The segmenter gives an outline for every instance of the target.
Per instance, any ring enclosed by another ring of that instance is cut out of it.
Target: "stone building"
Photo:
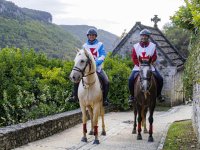
[[[120,55],[124,57],[131,54],[133,46],[135,43],[139,42],[140,38],[140,34],[139,36],[140,31],[146,28],[152,32],[152,34],[149,40],[155,44],[156,44],[157,54],[158,52],[158,58],[156,63],[156,67],[164,78],[164,86],[163,88],[162,95],[164,95],[166,101],[165,104],[170,106],[179,105],[177,104],[183,103],[184,99],[183,90],[183,86],[182,77],[185,59],[180,53],[170,42],[158,28],[156,24],[157,22],[155,23],[154,27],[147,26],[143,25],[140,22],[136,22],[136,23],[132,28],[124,37],[118,44],[115,48],[112,53],[112,55],[116,55],[116,54]]]

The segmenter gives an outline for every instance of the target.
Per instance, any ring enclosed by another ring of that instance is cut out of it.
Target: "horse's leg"
[[[104,118],[105,110],[104,112],[104,108],[105,107],[101,106],[101,110],[100,114],[101,112],[102,124],[102,131],[101,135],[105,135],[104,136],[106,135],[105,127]]]
[[[142,113],[141,115],[142,111],[142,107],[139,105],[137,105],[138,115],[138,131],[137,140],[142,140],[141,131],[141,127],[142,117]]]
[[[85,106],[81,106],[82,115],[83,129],[83,136],[81,140],[81,141],[86,142],[87,142],[87,136],[86,138],[87,129],[86,125],[87,121],[86,108]]]
[[[147,131],[146,124],[146,117],[148,109],[147,106],[144,111],[145,111],[144,114],[143,124],[144,128],[144,133],[150,133]]]
[[[89,135],[94,135],[93,129],[94,131],[93,122],[93,109],[90,107],[88,107],[89,115],[90,115],[91,125],[91,129],[89,133]]]
[[[154,106],[150,108],[149,109],[149,114],[150,112],[149,119],[149,135],[148,142],[153,142],[154,140],[152,135],[153,133],[153,115],[155,106]]]
[[[133,106],[134,110],[133,109],[134,113],[134,122],[133,127],[132,134],[136,134],[137,120],[136,121],[137,117],[137,110],[135,102],[133,105],[135,106]]]
[[[100,114],[100,103],[98,103],[94,105],[93,111],[94,113],[93,112],[93,117],[94,131],[95,140],[94,140],[93,144],[99,144],[98,135],[98,117]]]

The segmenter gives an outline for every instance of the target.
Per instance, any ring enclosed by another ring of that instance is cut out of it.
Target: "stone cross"
[[[158,15],[154,15],[153,19],[152,17],[151,20],[152,21],[154,22],[154,27],[157,28],[157,23],[162,20],[159,18],[158,19]]]

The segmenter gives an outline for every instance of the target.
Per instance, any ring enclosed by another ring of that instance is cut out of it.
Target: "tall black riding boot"
[[[162,97],[161,93],[163,86],[163,78],[157,70],[156,68],[155,72],[153,72],[154,75],[156,79],[157,83],[157,98],[158,102],[163,102],[166,100]]]
[[[161,93],[163,86],[162,80],[161,82],[159,82],[157,81],[158,88],[157,89],[157,100],[161,103],[165,101],[166,100],[162,97]]]
[[[72,102],[71,103],[73,102],[76,103],[78,102],[78,89],[79,83],[74,83],[73,91],[71,96],[68,101],[68,102]]]
[[[132,105],[133,104],[135,100],[134,93],[134,85],[135,79],[137,76],[139,72],[137,71],[132,71],[131,75],[129,77],[128,84],[130,95],[128,101],[129,105]]]
[[[107,97],[109,89],[109,83],[107,83],[107,84],[103,86],[103,106],[108,106],[109,105],[109,101]]]
[[[109,82],[108,78],[106,74],[102,69],[99,73],[98,71],[97,74],[101,83],[102,83],[103,93],[103,106],[108,106],[109,104],[107,96],[108,95],[109,87]]]

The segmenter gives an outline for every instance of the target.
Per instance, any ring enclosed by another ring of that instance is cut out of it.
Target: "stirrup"
[[[103,106],[108,106],[109,104],[109,102],[107,98],[104,100],[103,101]]]
[[[159,95],[157,98],[160,103],[165,102],[165,99],[161,96],[163,95]]]
[[[132,104],[135,100],[136,99],[132,96],[130,96],[128,102],[130,104]]]
[[[71,96],[68,101],[68,102],[73,103],[77,103],[78,102],[78,98],[75,96]]]

